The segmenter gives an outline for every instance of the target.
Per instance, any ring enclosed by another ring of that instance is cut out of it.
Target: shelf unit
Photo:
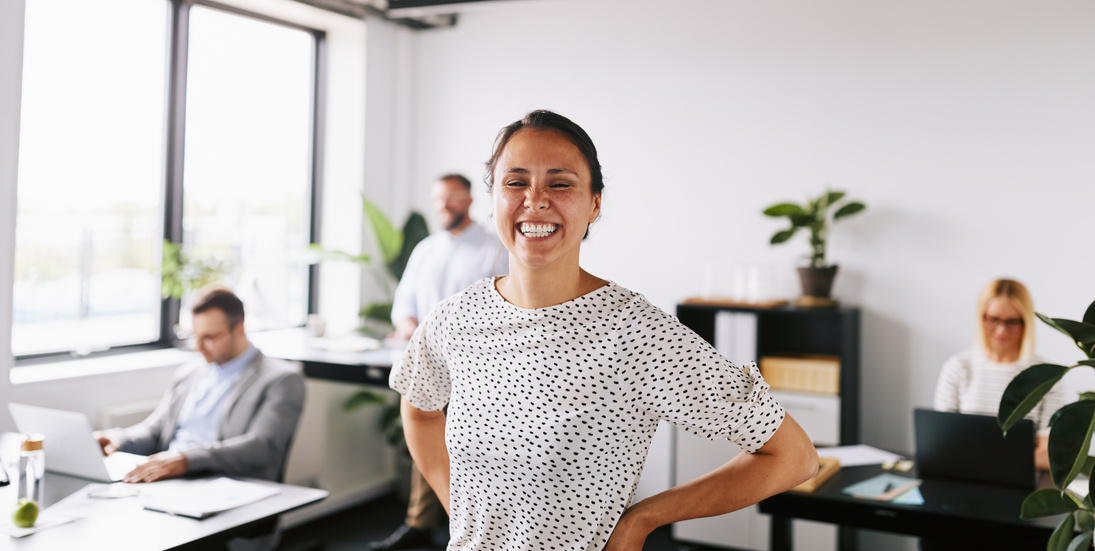
[[[698,304],[690,303],[677,305],[677,317],[687,326],[718,349],[734,348],[748,352],[751,360],[766,356],[786,354],[820,354],[840,357],[839,394],[835,396],[778,391],[772,393],[819,445],[848,445],[860,443],[859,405],[860,401],[860,310],[853,307],[827,308],[801,308],[790,306],[771,308]],[[728,515],[676,523],[673,527],[673,538],[683,543],[693,543],[759,551],[768,550],[768,518],[754,506]],[[731,442],[711,442],[676,429],[673,440],[673,463],[674,485],[693,479],[710,471],[741,451]],[[799,521],[794,524],[798,542],[815,542],[809,549],[826,550],[836,548],[838,533],[832,527]],[[717,325],[722,313],[730,313],[748,322],[748,331],[722,331]],[[842,542],[854,541],[854,532],[840,529],[839,538]],[[750,341],[733,343],[715,342],[721,338]],[[736,363],[744,358],[730,357]]]

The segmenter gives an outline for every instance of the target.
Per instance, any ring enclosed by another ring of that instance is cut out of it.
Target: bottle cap
[[[43,449],[44,436],[40,434],[29,434],[25,435],[25,439],[21,445],[21,451],[38,451]]]

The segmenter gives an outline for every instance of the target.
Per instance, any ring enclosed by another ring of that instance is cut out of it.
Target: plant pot
[[[816,298],[830,298],[832,287],[838,267],[836,264],[822,268],[806,267],[799,267],[798,271],[801,283],[803,295]]]

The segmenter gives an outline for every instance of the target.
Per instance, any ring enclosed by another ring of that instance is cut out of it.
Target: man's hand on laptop
[[[163,479],[181,476],[187,472],[188,460],[183,453],[176,451],[166,451],[151,455],[147,462],[137,467],[125,476],[123,480],[129,483],[152,482]]]
[[[104,455],[109,455],[118,450],[118,444],[111,439],[105,431],[94,431],[93,435],[99,443]]]

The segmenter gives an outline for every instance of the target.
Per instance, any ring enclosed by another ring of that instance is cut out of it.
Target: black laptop
[[[917,408],[914,412],[915,441],[918,473],[922,477],[944,478],[1035,489],[1037,477],[1034,465],[1035,431],[1033,420],[1024,419],[1010,429],[1005,438],[994,416],[964,414]]]

